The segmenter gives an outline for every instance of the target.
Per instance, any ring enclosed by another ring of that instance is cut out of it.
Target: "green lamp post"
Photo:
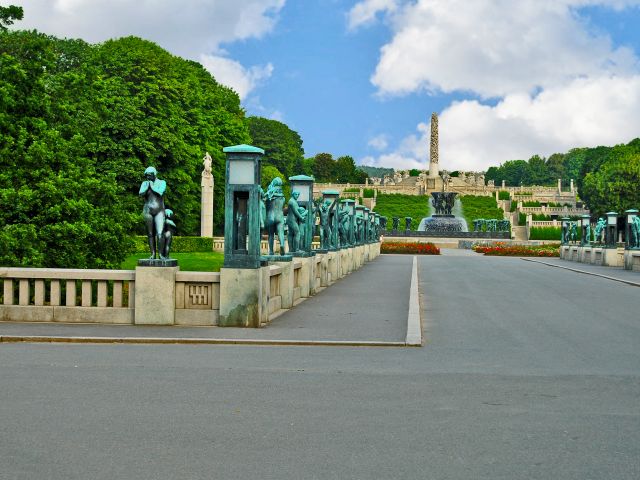
[[[349,227],[347,235],[349,246],[355,246],[355,226],[356,221],[355,216],[356,213],[355,200],[351,199],[346,199],[341,201],[347,206],[349,214]]]
[[[362,205],[355,205],[356,213],[356,227],[355,225],[357,245],[364,245],[364,219],[365,207]]]
[[[264,150],[250,145],[237,145],[224,148],[223,151],[226,155],[225,196],[225,228],[224,267],[231,268],[260,268],[260,168],[261,160]]]
[[[561,244],[566,246],[569,242],[569,234],[570,220],[572,220],[568,217],[564,217],[560,220],[562,221],[561,232]]]
[[[606,212],[607,218],[606,243],[606,248],[613,248],[616,246],[618,234],[618,229],[617,224],[618,220],[618,216],[617,212]]]
[[[591,238],[590,215],[586,214],[582,215],[581,219],[582,231],[582,235],[581,246],[586,246],[590,245]]]
[[[638,210],[634,209],[630,209],[625,211],[626,216],[625,235],[626,240],[625,245],[625,249],[636,249],[640,248],[640,232],[635,225],[636,221],[636,217],[638,217]]]
[[[364,230],[363,237],[363,243],[369,243],[370,239],[370,222],[369,218],[370,210],[368,207],[364,207],[363,214],[363,232]]]
[[[299,195],[297,201],[298,204],[306,209],[307,213],[305,221],[304,238],[301,239],[300,245],[300,249],[303,253],[293,253],[294,256],[302,256],[313,255],[312,250],[312,242],[315,224],[315,213],[313,201],[313,193],[314,177],[303,175],[289,177],[289,181],[291,189],[291,193],[298,192]]]

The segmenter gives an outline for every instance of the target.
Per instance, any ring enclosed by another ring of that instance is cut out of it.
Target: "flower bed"
[[[559,257],[559,245],[555,244],[534,246],[522,245],[509,245],[502,243],[498,243],[491,245],[475,245],[471,248],[476,252],[491,256],[493,256],[544,257]]]
[[[381,246],[381,253],[406,254],[433,255],[440,255],[440,249],[432,243],[428,242],[406,242],[408,243],[400,242],[384,242]]]

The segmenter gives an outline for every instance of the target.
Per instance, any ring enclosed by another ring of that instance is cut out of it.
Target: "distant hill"
[[[386,175],[394,175],[394,168],[373,167],[360,165],[356,167],[360,170],[365,172],[370,177],[377,177],[382,178]]]

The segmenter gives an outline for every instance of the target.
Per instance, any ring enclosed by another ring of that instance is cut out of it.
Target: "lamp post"
[[[356,213],[356,223],[355,227],[356,237],[356,241],[357,245],[362,245],[364,242],[364,213],[365,207],[361,205],[355,205]]]
[[[363,213],[364,217],[363,216],[364,223],[363,221],[364,230],[363,239],[363,243],[369,243],[369,234],[370,230],[369,217],[370,210],[368,207],[364,207]]]
[[[591,236],[590,221],[590,215],[586,214],[582,216],[582,237],[581,246],[586,246],[590,245]]]
[[[625,245],[625,249],[635,249],[640,248],[640,232],[634,226],[635,220],[638,215],[638,210],[634,209],[630,209],[625,211],[626,217],[625,236],[626,240]]]
[[[564,217],[560,220],[562,221],[561,234],[561,245],[565,245],[569,243],[569,234],[570,218],[568,217]]]
[[[606,248],[614,248],[616,245],[618,235],[617,220],[618,212],[606,212],[607,218],[606,243]]]
[[[300,249],[307,254],[312,254],[312,242],[315,224],[315,214],[313,200],[313,190],[314,178],[306,175],[296,175],[289,178],[291,193],[298,192],[299,196],[297,200],[298,205],[303,207],[307,210],[307,215],[304,224],[304,235],[300,241]]]
[[[226,155],[225,196],[225,227],[224,268],[260,268],[260,170],[261,158],[264,153],[263,149],[248,145],[237,145],[224,148],[223,151]]]
[[[329,250],[336,250],[338,243],[338,224],[337,205],[337,201],[339,197],[339,192],[336,190],[326,190],[322,192],[324,202],[328,201],[330,202],[329,211],[329,222],[331,226],[331,236],[329,242]]]

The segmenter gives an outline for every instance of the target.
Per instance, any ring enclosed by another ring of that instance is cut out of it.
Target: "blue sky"
[[[399,168],[427,168],[430,112],[440,114],[441,168],[479,171],[508,160],[565,151],[573,147],[623,143],[640,135],[640,0],[184,0],[179,4],[165,0],[14,0],[25,7],[25,19],[20,26],[94,42],[132,34],[153,40],[173,53],[200,61],[218,80],[237,90],[248,113],[281,120],[301,134],[307,156],[321,152],[353,156],[358,163]]]

